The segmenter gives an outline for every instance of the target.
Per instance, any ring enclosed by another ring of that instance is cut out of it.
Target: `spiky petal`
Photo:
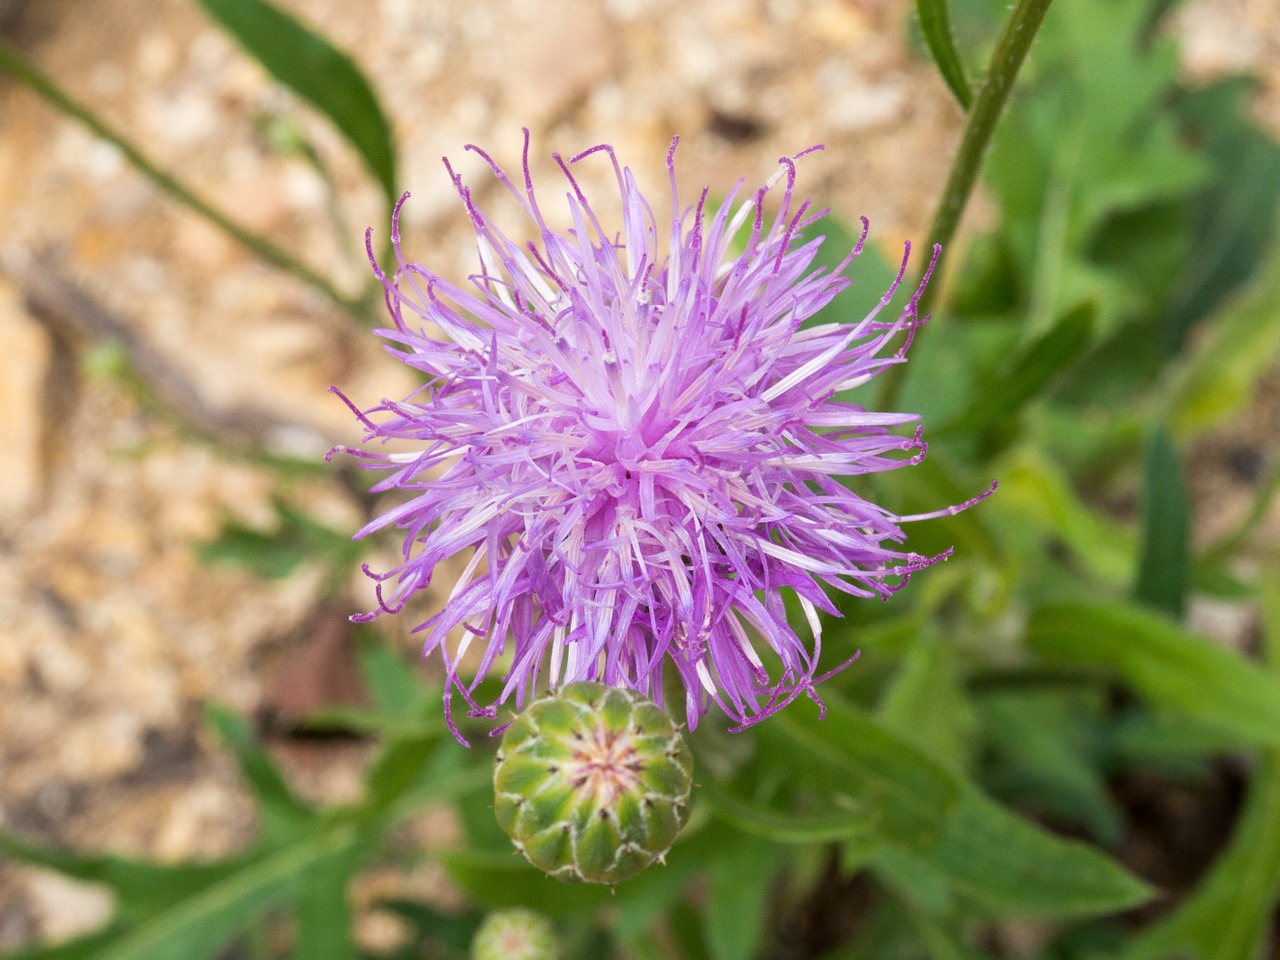
[[[846,394],[905,357],[925,279],[896,316],[880,319],[906,273],[907,258],[876,309],[855,324],[806,323],[848,285],[844,273],[862,249],[867,230],[835,272],[812,266],[821,240],[802,235],[820,216],[794,197],[797,157],[783,158],[777,175],[743,202],[740,184],[714,209],[705,189],[693,207],[682,206],[675,191],[674,142],[667,158],[671,187],[669,216],[660,219],[606,145],[562,161],[571,230],[556,234],[542,215],[529,173],[527,130],[522,185],[476,148],[528,216],[537,238],[523,247],[510,239],[474,204],[469,189],[450,171],[477,235],[482,271],[463,288],[402,257],[398,224],[392,228],[398,269],[383,281],[393,328],[380,331],[394,354],[428,379],[420,392],[357,413],[368,430],[360,461],[387,474],[372,490],[410,494],[358,533],[359,537],[393,526],[403,532],[403,562],[377,579],[380,612],[398,612],[446,559],[466,559],[441,608],[423,624],[426,654],[440,652],[447,670],[446,717],[454,690],[465,698],[472,716],[495,717],[497,705],[585,679],[636,691],[662,703],[664,671],[678,672],[691,728],[714,702],[741,727],[770,714],[819,683],[820,611],[837,614],[827,592],[887,598],[915,571],[940,559],[902,551],[902,518],[862,497],[844,479],[916,464],[926,451],[915,414],[867,411]],[[571,172],[572,164],[601,153],[611,161],[621,200],[619,228],[605,228]],[[496,670],[506,678],[496,703],[477,704],[472,696],[481,679]],[[806,621],[803,637],[787,620],[783,592],[796,596]],[[464,682],[459,664],[475,648],[473,679]],[[403,453],[378,449],[385,441],[409,441]]]

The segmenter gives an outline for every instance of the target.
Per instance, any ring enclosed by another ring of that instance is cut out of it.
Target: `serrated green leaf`
[[[962,108],[968,112],[972,102],[972,94],[953,40],[947,0],[917,0],[916,7],[922,34],[938,69]]]
[[[981,912],[1049,917],[1070,917],[1116,912],[1139,904],[1150,898],[1151,889],[1096,849],[1082,842],[1060,839],[988,799],[976,790],[966,790],[936,843],[925,849],[901,851],[931,872],[944,878],[951,889]]]
[[[1168,434],[1158,427],[1150,433],[1143,470],[1142,511],[1142,540],[1134,596],[1137,602],[1181,620],[1184,614],[1190,574],[1190,504],[1179,457]]]
[[[319,109],[358,151],[391,205],[397,200],[395,153],[388,121],[368,81],[351,59],[324,38],[266,0],[197,0],[207,13],[234,37],[277,80]]]
[[[1173,708],[1212,724],[1246,742],[1258,745],[1280,745],[1280,680],[1220,644],[1189,633],[1165,617],[1124,604],[1077,602],[1042,606],[1033,613],[1027,628],[1027,646],[1051,661],[1093,665],[1114,670],[1153,705]]]
[[[847,705],[828,699],[826,720],[793,707],[771,720],[765,730],[777,730],[793,742],[796,773],[822,777],[842,795],[872,813],[872,823],[901,865],[911,863],[942,881],[948,889],[981,909],[1028,915],[1065,917],[1121,910],[1148,898],[1149,888],[1107,857],[1087,845],[1059,838],[999,807],[970,782],[951,774]]]
[[[828,700],[826,718],[820,721],[808,712],[790,708],[759,729],[761,738],[785,737],[795,773],[822,787],[828,802],[869,824],[869,828],[886,841],[908,847],[928,845],[942,830],[949,811],[957,802],[960,789],[957,779],[900,738],[853,709]]]

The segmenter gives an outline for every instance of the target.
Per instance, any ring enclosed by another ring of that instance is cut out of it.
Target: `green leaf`
[[[921,750],[932,759],[953,772],[961,773],[970,757],[975,718],[957,676],[952,649],[937,637],[927,636],[912,647],[884,695],[877,718],[881,724]]]
[[[1149,436],[1143,472],[1142,517],[1142,544],[1134,596],[1137,602],[1181,620],[1184,614],[1190,574],[1190,532],[1189,499],[1177,451],[1167,433],[1157,426]]]
[[[1033,801],[1035,807],[1065,823],[1085,824],[1101,842],[1114,846],[1123,836],[1123,821],[1109,795],[1096,754],[1101,753],[1096,706],[1077,693],[1005,691],[994,691],[978,700],[978,710],[984,721],[984,732],[992,753],[983,779],[997,795],[1015,802]]]
[[[113,926],[103,930],[65,942],[50,946],[28,948],[17,952],[4,954],[4,960],[93,960],[105,946],[109,945],[114,938],[119,935],[119,930]]]
[[[778,843],[810,844],[852,839],[859,840],[869,837],[871,833],[869,820],[865,815],[836,813],[824,815],[796,813],[763,806],[739,797],[708,777],[698,784],[699,795],[710,802],[715,817],[742,832]]]
[[[1280,747],[1267,750],[1253,776],[1246,799],[1226,851],[1216,860],[1207,876],[1173,914],[1140,935],[1121,956],[1125,960],[1159,960],[1190,949],[1199,960],[1255,960],[1263,955],[1275,905],[1280,897]],[[1280,579],[1273,576],[1264,589],[1270,676],[1280,678]]]
[[[1082,502],[1071,488],[1069,481],[1058,466],[1043,455],[1027,450],[1019,450],[1016,455],[1001,462],[994,471],[1000,478],[999,495],[991,499],[990,507],[1022,526],[1053,534],[1076,556],[1092,575],[1102,581],[1118,585],[1130,583],[1135,565],[1136,550],[1131,536],[1114,522],[1100,515]]]
[[[63,850],[46,849],[30,845],[13,836],[0,833],[0,852],[24,862],[58,872],[79,881],[104,884],[117,894],[117,919],[127,925],[158,911],[167,909],[207,887],[225,880],[248,862],[246,858],[235,858],[211,864],[183,863],[165,865],[130,860],[111,855],[82,855]]]
[[[1010,812],[973,789],[966,790],[937,842],[923,850],[903,851],[927,869],[944,877],[953,890],[983,912],[1010,913],[1030,916],[1067,917],[1116,912],[1149,900],[1151,889],[1089,844],[1061,839]]]
[[[312,878],[331,861],[349,858],[364,848],[360,835],[348,828],[315,834],[277,850],[262,849],[215,864],[180,864],[168,866],[131,862],[112,857],[82,857],[64,852],[39,850],[0,834],[0,848],[10,855],[75,877],[110,884],[119,895],[119,909],[111,926],[75,943],[95,942],[94,960],[206,960],[217,955],[228,940],[270,909],[300,895]],[[65,945],[67,960],[80,956],[78,945]],[[48,954],[49,960],[63,955],[55,952]]]
[[[1027,646],[1049,660],[1106,667],[1115,671],[1154,706],[1172,707],[1233,734],[1244,742],[1259,745],[1280,745],[1280,680],[1223,646],[1187,632],[1164,617],[1125,604],[1077,602],[1042,606],[1034,612],[1027,627]]]
[[[359,632],[357,653],[361,677],[377,711],[390,718],[407,719],[420,716],[429,702],[435,701],[436,691],[430,693],[410,668],[404,657],[388,641],[366,628]]]
[[[947,0],[917,0],[916,7],[922,33],[931,54],[941,74],[963,109],[968,112],[972,102],[972,94],[953,40]]]
[[[479,902],[494,907],[523,906],[555,917],[590,911],[612,900],[614,893],[609,887],[598,885],[569,885],[550,877],[528,864],[512,849],[502,852],[488,852],[463,848],[444,853],[441,859],[453,881],[465,892]],[[638,878],[618,886],[619,893],[643,877]]]
[[[1268,271],[1264,256],[1274,237],[1280,205],[1280,146],[1248,118],[1257,80],[1238,76],[1195,90],[1174,105],[1184,125],[1183,140],[1204,144],[1215,165],[1209,182],[1196,198],[1195,217],[1188,230],[1195,238],[1195,253],[1176,274],[1178,284],[1161,319],[1161,332],[1167,348],[1177,348],[1192,325],[1209,315],[1228,296],[1251,276],[1265,277]]]
[[[1168,399],[1165,415],[1175,435],[1180,438],[1191,438],[1225,422],[1242,411],[1253,395],[1258,382],[1274,365],[1275,358],[1280,352],[1280,242],[1273,242],[1256,282],[1226,302],[1209,323],[1205,338],[1185,364],[1174,370],[1165,393]]]
[[[795,774],[824,779],[833,803],[841,801],[867,810],[878,833],[901,864],[912,863],[978,908],[1027,915],[1064,917],[1120,910],[1143,901],[1150,895],[1147,887],[1110,859],[1085,844],[1063,840],[1014,815],[983,795],[975,785],[950,773],[849,706],[829,698],[825,721],[808,711],[790,708],[770,721],[760,732],[775,731],[791,740]]]
[[[897,736],[851,708],[829,699],[825,721],[807,711],[790,708],[759,728],[762,739],[784,738],[790,750],[777,750],[778,757],[789,756],[796,774],[824,790],[829,804],[865,821],[871,830],[888,842],[914,848],[930,844],[943,829],[949,810],[957,803],[960,790],[957,779]]]
[[[333,857],[318,863],[309,873],[297,904],[293,956],[298,960],[355,960],[357,954],[353,936],[353,921],[347,901],[347,888],[364,851],[353,845],[346,855]]]
[[[245,720],[237,714],[221,706],[209,704],[205,711],[208,722],[235,753],[240,769],[261,805],[264,836],[271,840],[283,837],[291,837],[315,819],[316,813],[297,799],[285,781],[280,769],[262,747]]]
[[[707,945],[713,960],[752,960],[756,955],[765,925],[769,889],[780,862],[777,848],[758,838],[739,835],[734,842],[718,851],[709,866],[709,896],[705,919],[705,929]]]
[[[1086,303],[1068,312],[1048,331],[1032,343],[1010,363],[1006,372],[993,380],[983,389],[965,411],[934,432],[933,436],[944,436],[961,430],[976,433],[984,428],[1016,413],[1081,356],[1089,344],[1096,311],[1093,303]]]
[[[225,522],[216,538],[196,544],[197,557],[205,564],[234,564],[245,567],[264,579],[280,579],[288,576],[304,562],[317,560],[324,561],[344,576],[364,549],[346,533],[333,530],[282,500],[276,499],[273,504],[277,517],[276,527],[270,531],[259,530],[231,520]]]
[[[209,887],[172,908],[141,923],[100,954],[97,960],[172,960],[175,956],[197,960],[214,956],[230,937],[272,906],[297,895],[305,886],[314,871],[323,867],[327,860],[347,854],[358,838],[354,831],[338,831],[330,836],[296,844],[257,860],[220,883]]]
[[[391,205],[397,200],[396,164],[390,126],[371,86],[351,59],[324,38],[265,0],[197,0],[207,13],[242,44],[276,80],[293,90],[327,116],[361,156]]]

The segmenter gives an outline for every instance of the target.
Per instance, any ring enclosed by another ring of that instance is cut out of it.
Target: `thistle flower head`
[[[493,911],[488,914],[477,930],[471,945],[471,960],[559,960],[560,950],[554,927],[547,917],[530,909],[517,907]]]
[[[632,690],[611,688],[597,682],[575,682],[527,706],[505,730],[494,769],[495,815],[522,855],[538,868],[559,879],[612,884],[625,880],[666,855],[688,818],[694,759],[676,727],[661,709]]]
[[[356,535],[394,527],[403,533],[402,561],[384,574],[367,571],[378,583],[379,613],[397,613],[447,559],[458,557],[462,568],[442,607],[422,624],[426,654],[441,653],[447,673],[446,716],[455,690],[474,716],[495,717],[497,704],[588,679],[662,701],[667,671],[678,673],[690,727],[715,703],[740,728],[776,711],[820,681],[821,611],[836,614],[828,589],[862,597],[888,597],[915,571],[940,559],[903,551],[903,518],[863,498],[841,479],[914,465],[926,452],[915,414],[868,411],[843,395],[905,357],[927,275],[900,313],[882,316],[906,273],[908,246],[895,282],[870,314],[855,324],[806,323],[849,284],[843,273],[861,252],[868,228],[835,272],[813,266],[821,240],[802,233],[824,214],[795,196],[796,157],[783,157],[775,177],[744,198],[741,181],[722,204],[710,204],[707,189],[689,206],[677,196],[672,142],[669,209],[654,209],[607,145],[558,161],[572,228],[560,234],[549,228],[532,186],[526,133],[522,183],[513,182],[487,154],[472,145],[526,214],[536,239],[523,245],[507,237],[474,202],[470,190],[445,162],[477,235],[480,269],[464,287],[403,258],[397,221],[392,225],[397,269],[382,279],[392,326],[381,331],[394,355],[426,377],[416,394],[356,412],[367,430],[360,462],[386,474],[372,489],[408,495]],[[589,203],[572,170],[589,156],[611,163],[621,201],[621,219],[607,226]],[[476,703],[475,688],[491,672],[505,677],[496,703]],[[800,633],[787,621],[783,593],[794,594],[806,621]],[[464,680],[461,659],[471,650],[474,668]]]

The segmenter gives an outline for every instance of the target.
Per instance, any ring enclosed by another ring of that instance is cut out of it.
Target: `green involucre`
[[[537,867],[560,879],[613,884],[627,879],[665,855],[688,818],[693,758],[675,725],[659,707],[635,693],[592,682],[578,682],[533,703],[505,730],[494,774],[497,820],[522,855]]]

